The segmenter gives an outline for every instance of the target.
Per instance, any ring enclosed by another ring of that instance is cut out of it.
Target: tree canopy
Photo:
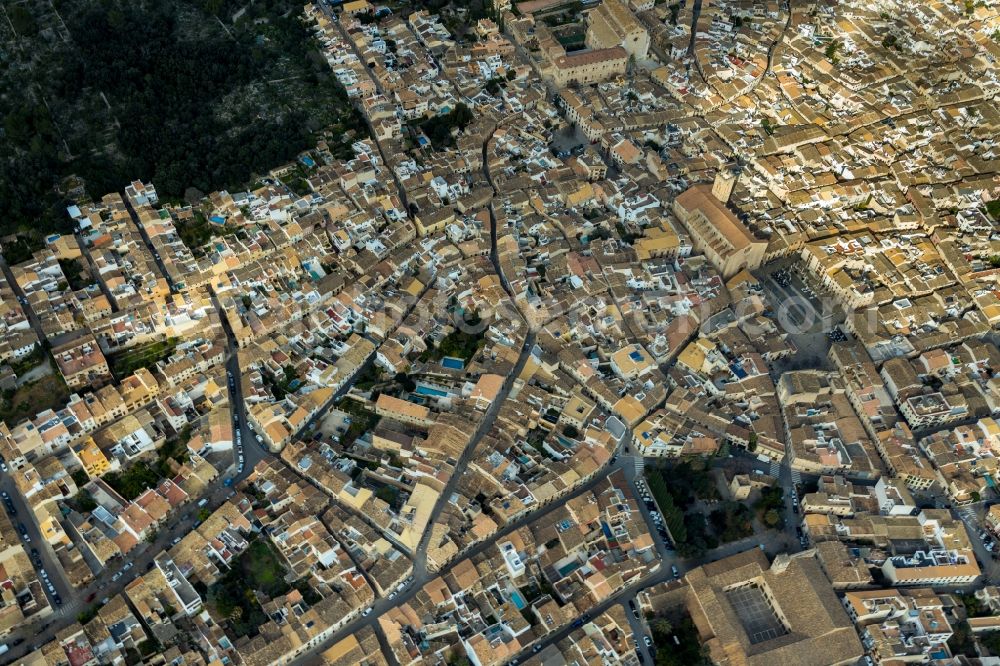
[[[59,9],[70,39],[47,40],[33,34],[32,5],[15,5],[19,63],[0,71],[0,82],[8,89],[25,90],[25,94],[0,97],[0,117],[6,140],[0,143],[0,234],[20,230],[65,228],[69,221],[63,208],[77,182],[66,177],[78,175],[92,197],[119,190],[134,179],[154,182],[161,197],[179,199],[189,186],[207,192],[248,182],[252,174],[267,171],[313,146],[325,128],[349,146],[354,134],[367,132],[326,63],[316,56],[317,43],[301,17],[301,4],[288,0],[262,0],[249,4],[227,0],[165,0],[153,3],[129,3],[119,0],[64,0]],[[232,18],[245,4],[247,9],[235,23]]]

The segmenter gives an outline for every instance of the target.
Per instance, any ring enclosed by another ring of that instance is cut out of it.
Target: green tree
[[[825,54],[828,59],[835,64],[839,61],[839,51],[842,45],[839,39],[834,39],[828,43],[824,51]]]
[[[6,10],[9,21],[19,36],[28,38],[33,37],[38,34],[38,26],[34,17],[31,13],[24,5],[11,3]]]
[[[768,509],[763,516],[763,521],[768,527],[777,528],[782,521],[780,513],[774,509]]]
[[[650,623],[651,630],[656,636],[668,637],[671,633],[673,628],[669,620],[661,617],[658,617]]]
[[[416,390],[416,384],[414,380],[409,377],[405,372],[395,374],[394,381],[400,385],[405,391],[410,392]]]
[[[148,657],[162,652],[162,647],[158,640],[154,638],[150,638],[139,643],[137,647],[140,654],[144,657]]]
[[[979,641],[992,656],[1000,656],[1000,632],[989,632],[979,637]]]

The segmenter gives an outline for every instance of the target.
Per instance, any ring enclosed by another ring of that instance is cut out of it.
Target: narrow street
[[[37,551],[42,565],[61,600],[65,603],[72,599],[73,589],[66,579],[63,570],[51,546],[43,538],[34,514],[17,487],[12,475],[18,473],[12,469],[10,474],[0,472],[0,491],[8,494],[16,512],[10,519],[20,535],[26,533],[31,541],[24,541],[22,536],[22,544],[26,552]],[[39,574],[38,578],[53,609],[58,612],[59,608],[54,601],[54,596],[45,588],[44,581]]]
[[[80,234],[76,233],[74,235],[80,248],[83,257],[86,262],[88,270],[108,300],[113,311],[118,311],[119,307],[115,298],[104,279],[99,278],[99,272],[90,250]]]
[[[41,321],[32,308],[28,303],[25,293],[17,283],[10,267],[4,258],[0,254],[0,267],[10,287],[19,301],[32,329],[38,337],[40,345],[48,339],[42,326]]]
[[[173,291],[174,286],[167,270],[145,229],[139,218],[137,213],[126,193],[122,192],[122,198],[133,222],[136,228],[139,232],[148,250],[152,255],[157,268]]]
[[[387,157],[384,149],[366,114],[362,114],[370,135],[378,150],[383,168],[389,170],[401,200],[406,210],[406,214],[408,218],[412,217],[406,191]],[[346,32],[341,24],[339,14],[333,11],[333,7],[325,2],[321,2],[319,6],[337,28],[345,42],[350,45],[353,53],[359,60],[363,61],[355,43]],[[384,97],[385,93],[379,80],[366,68],[366,74],[373,84],[378,94]]]
[[[636,650],[651,660],[655,660],[655,649],[649,648],[644,645],[643,637],[650,634],[647,624],[640,610],[640,606],[635,595],[629,595],[621,601],[634,638],[636,646]]]

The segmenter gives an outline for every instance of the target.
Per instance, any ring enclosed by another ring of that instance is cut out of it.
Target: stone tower
[[[717,171],[713,184],[711,192],[718,200],[724,203],[728,203],[734,188],[741,174],[741,168],[739,164],[734,161],[723,166]]]

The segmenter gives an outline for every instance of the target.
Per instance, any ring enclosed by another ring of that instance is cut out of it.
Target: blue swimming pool
[[[418,394],[439,397],[445,397],[449,395],[447,392],[427,386],[422,384],[418,384],[414,392]]]
[[[441,359],[441,365],[446,368],[459,370],[463,369],[465,364],[463,360],[459,358],[453,357],[445,357]]]
[[[527,605],[525,601],[518,591],[511,591],[511,600],[518,609],[519,610],[523,610]]]

